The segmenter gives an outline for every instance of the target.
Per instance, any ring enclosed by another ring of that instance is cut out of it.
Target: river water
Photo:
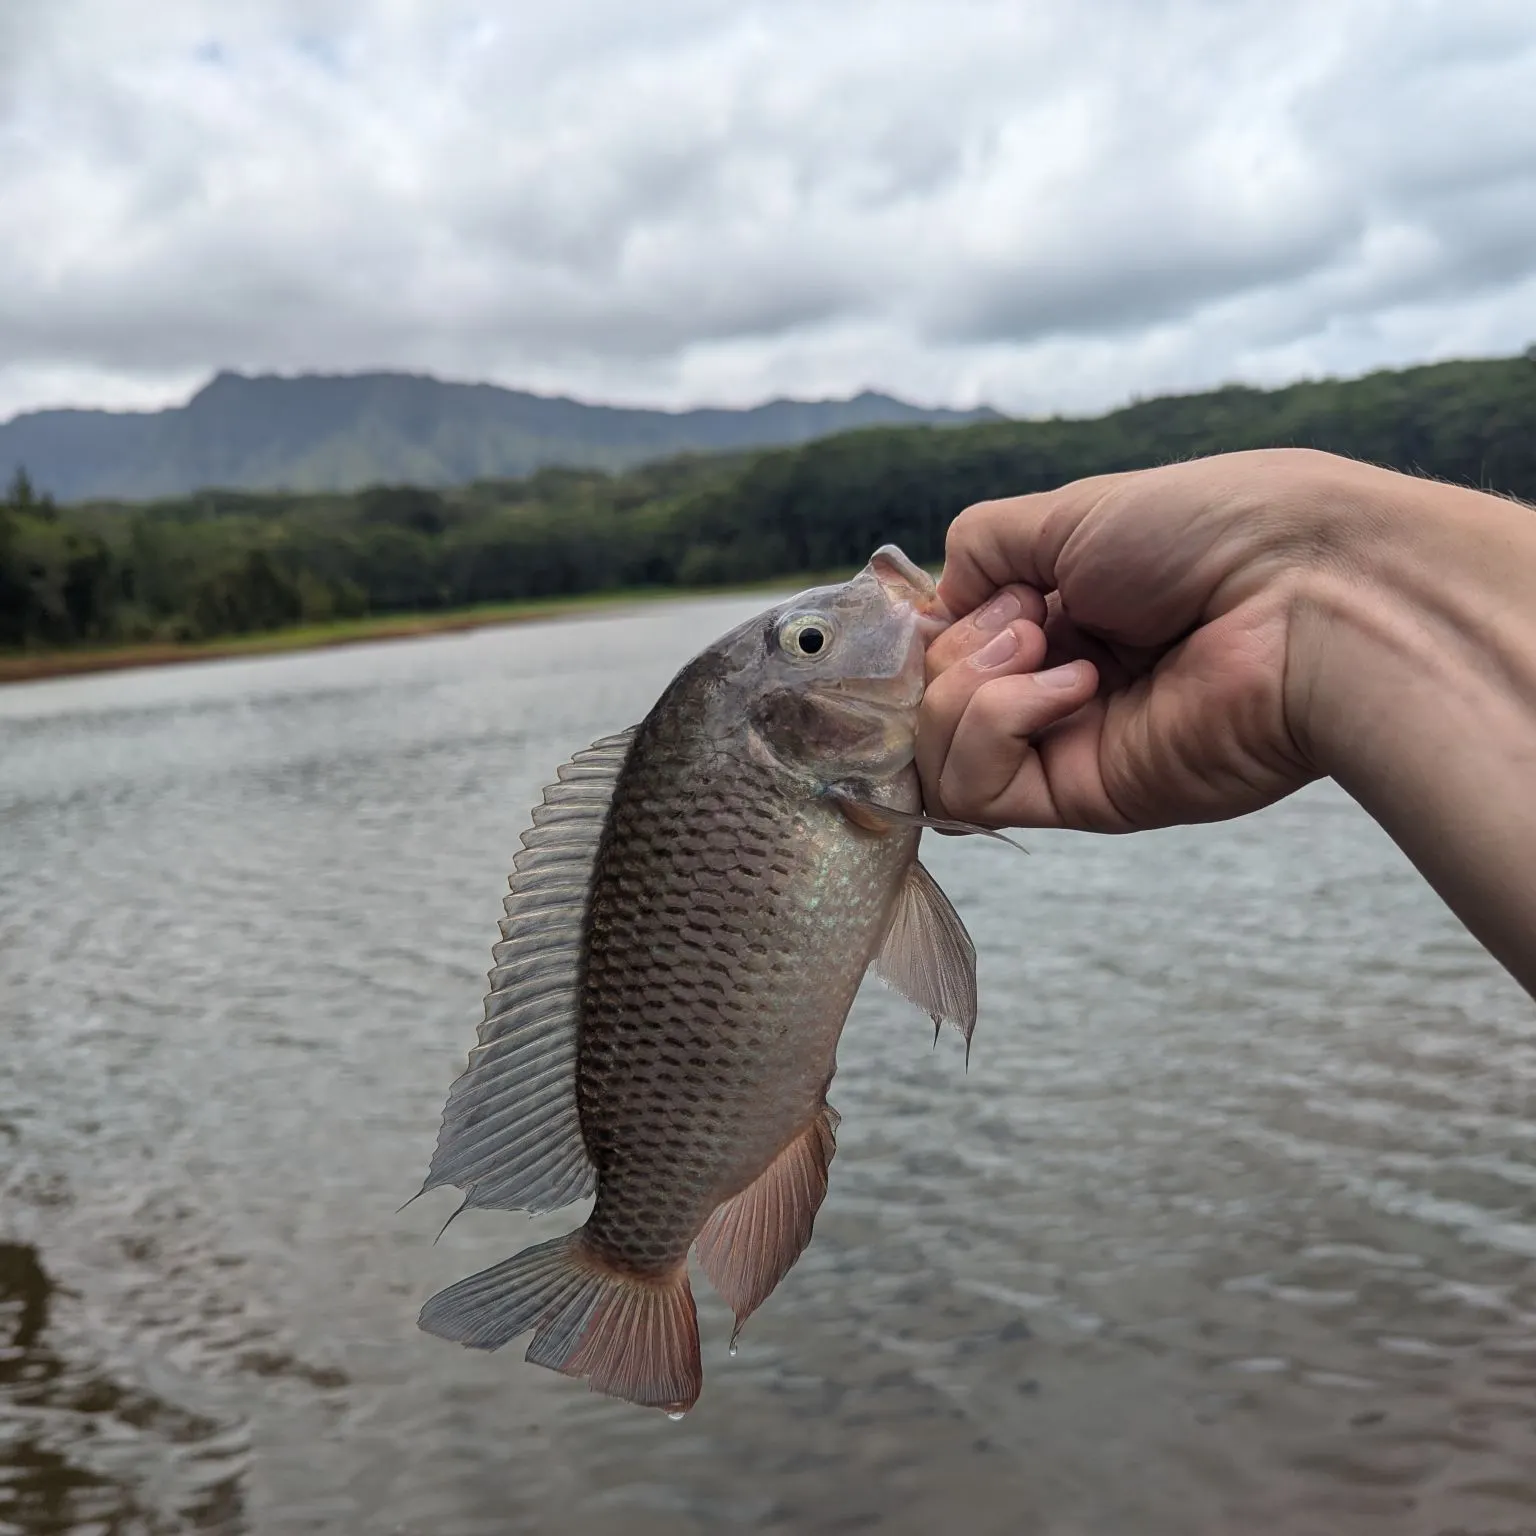
[[[1322,785],[1241,824],[1115,839],[1029,833],[1029,860],[983,840],[937,839],[926,855],[978,942],[982,1011],[969,1072],[959,1042],[871,983],[851,1016],[832,1098],[844,1120],[814,1244],[727,1356],[728,1317],[700,1279],[706,1394],[683,1423],[599,1398],[507,1351],[481,1356],[418,1333],[415,1309],[439,1285],[574,1224],[581,1214],[468,1213],[432,1242],[457,1197],[442,1190],[397,1213],[423,1177],[445,1092],[472,1041],[509,859],[539,787],[569,751],[638,717],[681,660],[758,604],[711,599],[469,634],[10,687],[0,701],[0,1533],[355,1532],[701,1536],[719,1531],[1124,1534],[1536,1532],[1536,1017],[1529,1002],[1441,908],[1392,845],[1339,792]]]

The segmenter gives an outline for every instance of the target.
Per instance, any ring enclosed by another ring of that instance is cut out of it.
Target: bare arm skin
[[[1499,497],[1429,482],[1309,450],[1262,450],[1077,482],[1052,493],[977,504],[951,526],[940,594],[952,612],[969,615],[934,641],[917,748],[927,802],[934,812],[993,825],[1065,827],[1110,832],[1227,818],[1268,805],[1318,776],[1332,776],[1378,820],[1479,940],[1536,996],[1536,510]],[[989,628],[984,607],[994,597],[1014,610]]]

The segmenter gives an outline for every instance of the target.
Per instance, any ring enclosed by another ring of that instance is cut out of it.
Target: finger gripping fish
[[[449,1094],[425,1189],[451,1184],[464,1191],[463,1207],[549,1211],[596,1194],[586,1225],[458,1282],[428,1300],[418,1321],[430,1334],[491,1350],[533,1330],[526,1359],[588,1381],[591,1389],[678,1414],[693,1406],[703,1386],[697,1323],[687,1264],[690,1250],[742,1325],[800,1257],[826,1190],[839,1116],[826,1100],[844,1020],[870,964],[892,987],[970,1039],[976,1016],[975,951],[956,913],[916,857],[922,826],[921,804],[912,751],[926,639],[945,625],[929,576],[888,545],[851,582],[810,590],[741,625],[687,663],[640,725],[576,753],[547,790],[515,859],[478,1043]]]

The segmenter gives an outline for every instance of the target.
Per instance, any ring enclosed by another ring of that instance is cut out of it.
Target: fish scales
[[[819,1107],[832,1072],[838,1036],[916,846],[911,830],[872,838],[771,766],[715,752],[698,734],[698,702],[687,695],[708,681],[686,676],[651,729],[641,729],[615,792],[609,833],[599,854],[590,905],[589,950],[582,999],[577,1085],[583,1132],[600,1180],[597,1204],[586,1231],[603,1257],[659,1272],[675,1268],[714,1207],[755,1180]],[[908,773],[897,798],[916,809],[916,778]]]
[[[493,1350],[532,1330],[526,1358],[641,1405],[686,1412],[702,1390],[699,1335],[689,1273],[690,1249],[741,1325],[772,1292],[805,1248],[826,1189],[839,1117],[826,1101],[842,1027],[865,972],[871,968],[936,1022],[950,1019],[969,1042],[976,1013],[974,950],[956,913],[916,858],[921,826],[980,831],[922,818],[913,755],[925,639],[944,626],[930,578],[889,545],[853,581],[800,594],[724,636],[683,668],[639,726],[591,744],[558,770],[515,857],[477,1046],[449,1094],[425,1189],[455,1184],[466,1207],[547,1211],[596,1194],[585,1225],[449,1286],[423,1305],[420,1326],[471,1347]]]

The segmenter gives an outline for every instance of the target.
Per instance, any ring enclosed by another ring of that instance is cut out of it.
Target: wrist
[[[1332,776],[1376,818],[1467,925],[1528,988],[1536,983],[1531,937],[1536,929],[1536,714],[1536,510],[1481,493],[1374,471],[1376,478],[1360,511],[1358,538],[1342,559],[1320,561],[1297,577],[1288,650],[1287,708],[1293,734],[1318,771]]]
[[[1468,726],[1511,707],[1536,729],[1536,511],[1501,497],[1372,469],[1347,491],[1336,514],[1346,527],[1321,558],[1296,571],[1291,601],[1291,640],[1286,695],[1293,733],[1318,770],[1347,780],[1376,757],[1384,725],[1401,726],[1434,740],[1444,732],[1435,722],[1457,715]]]

